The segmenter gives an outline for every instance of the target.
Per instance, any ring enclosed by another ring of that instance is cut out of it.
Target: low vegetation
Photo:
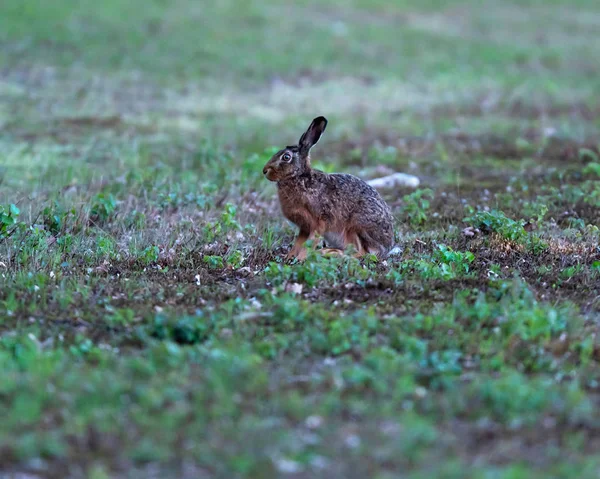
[[[0,7],[0,232],[0,470],[2,477],[293,477],[596,478],[600,469],[600,335],[600,105],[596,94],[600,89],[600,7],[592,0],[546,2],[341,0],[292,2],[61,0],[33,5],[17,0],[5,0]],[[316,241],[303,264],[283,261],[296,231],[280,214],[274,185],[263,178],[262,167],[274,150],[293,141],[309,120],[321,113],[331,119],[328,134],[312,152],[316,167],[372,178],[398,170],[418,176],[422,186],[382,191],[395,216],[397,251],[385,260],[321,255]]]

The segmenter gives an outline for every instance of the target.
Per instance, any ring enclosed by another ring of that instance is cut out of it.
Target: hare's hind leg
[[[379,257],[382,257],[386,255],[388,250],[385,245],[380,242],[371,234],[367,231],[363,231],[359,233],[359,237],[361,241],[363,246],[363,250],[362,255],[369,253],[374,254]]]
[[[355,252],[354,256],[358,257],[363,256],[366,252],[363,241],[360,237],[358,233],[355,231],[350,230],[345,232],[344,237],[345,243],[345,247],[351,245],[355,248],[356,252]]]

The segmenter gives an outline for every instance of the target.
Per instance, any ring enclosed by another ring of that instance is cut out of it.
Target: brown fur
[[[300,139],[298,145],[289,146],[276,153],[264,167],[263,172],[269,180],[277,182],[279,199],[284,216],[299,227],[299,233],[287,257],[302,260],[306,257],[306,250],[303,246],[306,241],[314,239],[316,234],[324,236],[328,242],[337,248],[345,248],[351,244],[356,250],[357,254],[373,253],[381,257],[386,256],[393,245],[393,221],[390,209],[377,191],[362,180],[349,174],[328,174],[310,167],[310,149],[317,143],[327,124],[327,120],[323,116],[314,119],[310,126]]]

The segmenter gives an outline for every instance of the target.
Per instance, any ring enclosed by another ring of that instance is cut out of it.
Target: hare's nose
[[[263,174],[266,175],[271,169],[270,167],[266,167],[266,165],[263,169]]]

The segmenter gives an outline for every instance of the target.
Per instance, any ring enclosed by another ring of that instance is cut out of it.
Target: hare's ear
[[[308,155],[310,150],[319,140],[327,125],[327,121],[325,117],[321,116],[314,119],[309,127],[306,131],[301,137],[299,141],[299,149],[301,155]]]

